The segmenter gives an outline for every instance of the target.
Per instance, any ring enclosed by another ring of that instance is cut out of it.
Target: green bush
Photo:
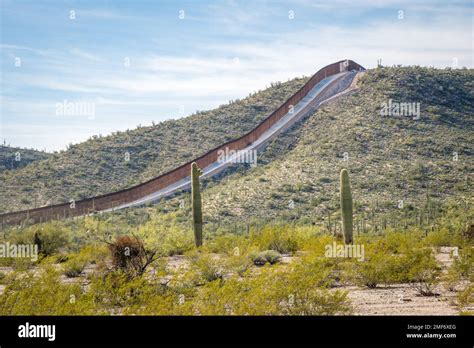
[[[165,256],[182,255],[186,252],[194,248],[194,239],[192,231],[190,229],[177,226],[178,213],[169,213],[167,214],[157,214],[147,223],[139,228],[138,235],[144,242],[155,250],[156,250],[159,255]]]
[[[125,307],[139,305],[139,306],[146,305],[146,299],[156,294],[160,294],[160,289],[152,284],[142,276],[137,276],[131,279],[128,274],[120,270],[116,270],[103,275],[92,277],[90,287],[89,294],[98,307],[109,312]]]
[[[69,231],[58,223],[48,223],[43,226],[40,230],[34,232],[31,238],[31,243],[39,243],[39,253],[45,256],[49,256],[54,254],[62,248],[67,247],[69,242]],[[35,241],[35,239],[35,233],[37,237]]]
[[[315,257],[310,255],[303,258],[302,262],[307,270],[324,276],[324,282],[319,285],[334,287],[340,285],[350,285],[354,278],[353,276],[355,267],[354,264],[360,262],[353,259],[339,258]]]
[[[5,283],[7,276],[5,272],[0,272],[0,284],[5,284]]]
[[[457,296],[457,305],[460,311],[460,314],[465,315],[473,315],[474,313],[472,310],[468,312],[467,308],[472,306],[474,302],[474,285],[471,284],[462,291],[459,292]]]
[[[292,229],[287,226],[267,226],[259,231],[251,233],[250,238],[251,243],[257,246],[262,250],[274,250],[282,254],[294,253],[296,251],[300,248],[300,244],[308,235],[307,231],[300,231],[296,229]]]
[[[38,254],[42,255],[43,257],[53,255],[61,249],[65,250],[70,246],[69,243],[70,230],[64,226],[61,222],[54,221],[43,224],[30,226],[23,229],[13,230],[8,236],[8,241],[12,244],[34,244],[38,246]]]
[[[6,266],[10,266],[11,267],[16,271],[26,271],[33,267],[33,266],[37,263],[28,258],[4,258],[6,259],[2,259],[2,263]]]
[[[241,279],[233,278],[227,280],[222,284],[218,282],[207,283],[201,290],[201,295],[194,299],[196,312],[203,315],[325,315],[348,314],[352,310],[347,298],[347,293],[339,290],[333,291],[317,285],[323,282],[321,275],[307,272],[303,266],[296,266],[295,268],[287,271],[269,268],[262,269],[258,276]]]
[[[229,257],[228,257],[226,261],[226,265],[225,267],[231,272],[235,272],[238,276],[243,277],[253,264],[251,258],[247,255],[233,255]]]
[[[68,261],[64,266],[64,274],[68,277],[72,278],[77,277],[82,273],[86,265],[87,264],[83,261],[79,259],[75,258]]]
[[[444,228],[442,228],[442,229],[428,233],[428,234],[424,240],[424,244],[427,246],[441,247],[442,246],[449,246],[460,245],[456,243],[456,239],[453,233],[450,233],[448,229]]]
[[[106,314],[101,309],[96,307],[90,296],[84,294],[79,284],[64,284],[60,283],[59,272],[50,267],[41,270],[40,274],[36,275],[32,272],[24,272],[12,274],[2,295],[0,295],[0,315],[95,315]]]
[[[473,277],[474,275],[474,248],[469,246],[458,251],[459,255],[455,258],[453,262],[452,267],[462,278],[462,279],[466,279],[472,282],[474,281]]]
[[[449,290],[454,291],[456,290],[456,286],[460,284],[463,280],[467,280],[472,283],[474,280],[473,263],[474,265],[474,251],[472,247],[468,247],[459,250],[459,255],[454,260],[451,266],[448,271],[444,277],[445,283],[446,281],[446,286]]]
[[[398,262],[398,257],[391,254],[387,245],[383,240],[380,240],[371,244],[366,244],[364,253],[365,253],[363,261],[354,262],[355,271],[354,269],[354,279],[357,284],[363,285],[369,288],[374,288],[381,284],[389,284],[395,281],[397,276],[396,269]]]
[[[405,261],[408,266],[409,264],[408,273],[408,277],[414,287],[421,296],[429,296],[434,295],[433,289],[439,282],[439,277],[441,273],[441,269],[438,264],[431,249],[419,249],[410,251],[408,254]]]
[[[278,252],[274,250],[266,250],[261,252],[255,253],[250,256],[254,264],[258,266],[262,266],[266,264],[266,263],[270,263],[272,265],[277,263],[280,262],[281,258],[281,254]]]
[[[225,272],[224,262],[215,255],[203,254],[197,251],[193,251],[186,255],[188,260],[190,261],[191,267],[195,270],[194,277],[193,281],[197,284],[201,284],[207,282],[211,282],[217,280],[222,280]]]
[[[247,239],[237,235],[231,234],[227,234],[223,235],[219,235],[214,237],[210,240],[202,247],[203,252],[210,253],[223,253],[228,255],[243,254],[247,252],[249,247],[249,244]]]
[[[55,259],[60,262],[59,263],[63,263],[64,270],[64,274],[69,277],[73,278],[79,276],[83,271],[87,264],[94,264],[98,265],[98,269],[105,269],[105,263],[108,256],[107,248],[103,245],[88,245],[80,250],[78,253],[68,254],[66,260],[63,262],[61,262],[63,258],[60,260]]]
[[[396,231],[390,231],[382,238],[381,242],[389,253],[394,254],[402,254],[410,250],[419,246],[422,236],[421,232],[417,231],[402,232]]]

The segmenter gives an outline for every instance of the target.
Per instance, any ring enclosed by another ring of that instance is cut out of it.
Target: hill
[[[34,162],[42,160],[49,158],[51,154],[46,152],[30,149],[0,145],[0,173],[9,170],[17,170],[25,167]]]
[[[104,137],[95,136],[86,142],[70,146],[68,150],[53,154],[49,158],[13,172],[0,172],[0,180],[5,183],[0,189],[0,212],[31,208],[51,204],[66,202],[72,199],[76,200],[129,187],[157,176],[198,156],[220,144],[242,135],[254,127],[269,114],[276,109],[301,87],[308,79],[298,78],[284,83],[276,83],[264,90],[251,94],[246,99],[233,101],[216,109],[198,113],[182,119],[165,121],[155,125],[117,133]]]
[[[339,204],[337,197],[340,168],[348,168],[351,176],[357,218],[367,220],[367,224],[402,223],[400,216],[390,215],[395,212],[413,220],[431,219],[447,200],[472,203],[473,191],[471,184],[473,163],[472,157],[474,100],[473,91],[473,70],[442,70],[414,67],[395,67],[370,70],[359,78],[357,90],[326,105],[305,121],[274,141],[259,158],[256,168],[235,168],[233,173],[217,181],[209,181],[204,192],[204,211],[207,215],[207,220],[215,222],[228,220],[234,223],[281,219],[288,221],[299,220],[314,223],[328,220],[328,214],[338,214]],[[391,101],[395,103],[419,103],[420,116],[381,116],[381,110]],[[164,203],[164,211],[178,210],[179,196]],[[384,221],[372,221],[373,216],[384,212]]]
[[[314,223],[338,219],[338,173],[342,167],[349,169],[354,190],[356,218],[371,226],[400,223],[400,217],[414,221],[431,220],[448,200],[469,201],[472,196],[469,174],[472,168],[473,100],[473,70],[443,70],[415,67],[393,67],[370,70],[358,78],[358,90],[325,105],[313,115],[278,138],[259,155],[257,168],[239,164],[225,173],[204,183],[204,210],[207,222],[219,224],[226,219],[233,223],[280,219],[287,221],[299,220]],[[180,120],[163,122],[153,127],[144,127],[103,138],[97,137],[13,173],[4,173],[6,185],[2,201],[3,209],[60,202],[108,192],[135,184],[156,176],[225,141],[238,136],[249,130],[303,84],[306,79],[296,79],[211,111],[200,113]],[[188,200],[188,196],[178,196],[161,203],[156,209],[166,212],[175,211],[186,221],[189,211],[180,210],[182,200]],[[396,106],[413,105],[412,115],[396,115]],[[131,161],[123,159],[127,152]]]

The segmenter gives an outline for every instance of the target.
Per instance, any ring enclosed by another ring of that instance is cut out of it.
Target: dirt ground
[[[414,288],[409,284],[395,284],[385,287],[378,287],[374,289],[361,288],[353,286],[343,287],[341,288],[349,291],[348,297],[350,298],[354,307],[354,315],[457,315],[459,312],[455,305],[456,292],[447,290],[441,282],[434,290],[437,296],[420,296]],[[451,266],[453,260],[451,256],[453,248],[449,247],[443,247],[437,252],[436,257],[444,272]],[[474,304],[466,310],[470,311],[474,310]]]
[[[440,296],[418,296],[417,291],[407,284],[395,284],[388,287],[378,287],[374,289],[367,289],[355,287],[346,287],[341,289],[350,290],[348,295],[354,307],[354,315],[457,315],[459,312],[453,304],[457,293],[444,290],[442,285],[435,288],[435,292]]]

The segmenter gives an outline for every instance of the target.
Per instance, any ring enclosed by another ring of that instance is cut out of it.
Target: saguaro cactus
[[[194,161],[191,166],[191,175],[192,197],[192,204],[193,224],[193,228],[195,239],[195,243],[197,247],[202,246],[202,221],[203,223],[202,214],[202,209],[201,207],[202,203],[201,198],[199,177],[202,173],[202,170],[198,168],[197,164]]]
[[[352,244],[353,240],[353,207],[349,176],[347,169],[342,169],[340,175],[340,198],[341,210],[342,226],[344,237],[345,244]]]

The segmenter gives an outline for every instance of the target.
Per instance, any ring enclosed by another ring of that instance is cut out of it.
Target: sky
[[[94,135],[107,135],[115,132],[187,116],[199,110],[208,110],[267,87],[273,82],[311,75],[324,66],[343,59],[351,59],[368,68],[374,68],[380,58],[383,65],[410,65],[473,68],[473,1],[430,1],[408,0],[395,1],[343,0],[246,1],[220,0],[214,1],[104,0],[84,1],[0,0],[0,142],[14,146],[53,151],[65,149],[67,145],[82,142]]]

